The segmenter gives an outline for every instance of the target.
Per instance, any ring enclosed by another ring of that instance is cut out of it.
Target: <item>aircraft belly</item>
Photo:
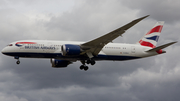
[[[54,58],[62,54],[57,53],[51,54],[53,53],[45,53],[31,52],[8,52],[10,53],[5,53],[6,55],[13,56],[25,57],[30,58]]]
[[[80,56],[66,57],[61,55],[63,54],[59,53],[36,53],[30,52],[32,53],[28,52],[9,52],[11,53],[6,53],[6,55],[12,56],[16,56],[30,58],[53,58],[65,60],[86,60],[89,58],[85,56]],[[121,61],[124,60],[128,60],[140,58],[141,57],[129,56],[125,56],[117,55],[119,56],[115,55],[104,55],[100,54],[97,56],[92,58],[95,60],[114,60],[119,61],[117,60]]]

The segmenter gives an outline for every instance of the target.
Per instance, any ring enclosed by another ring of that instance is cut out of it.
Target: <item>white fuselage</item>
[[[67,57],[62,55],[61,45],[68,44],[79,45],[85,42],[64,41],[54,41],[36,40],[21,40],[23,41],[18,41],[10,43],[9,45],[2,50],[2,53],[6,55],[13,56],[23,57],[30,58],[52,58],[64,60],[81,60],[86,58],[88,57],[82,56],[77,56]],[[93,56],[94,60],[127,60],[141,58],[155,55],[159,55],[158,54],[157,52],[145,52],[148,50],[153,48],[143,46],[136,44],[130,44],[112,43],[107,43],[109,44],[105,45],[99,53],[98,56]]]

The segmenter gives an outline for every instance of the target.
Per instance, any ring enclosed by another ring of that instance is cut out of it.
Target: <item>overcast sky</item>
[[[80,62],[73,63],[66,68],[60,69],[51,68],[50,59],[27,59],[21,58],[21,65],[16,65],[16,60],[10,57],[0,54],[0,101],[179,101],[180,97],[180,68],[179,43],[177,43],[165,49],[167,53],[162,55],[135,60],[127,61],[104,61],[98,62],[87,71],[83,71],[79,70]],[[159,45],[174,41],[180,41],[180,1],[178,0],[100,0],[0,0],[0,49],[2,49],[9,43],[14,41],[27,39],[48,40],[64,40],[87,41],[94,39],[128,23],[133,20],[149,14],[150,16],[130,29],[121,37],[117,38],[114,42],[125,43],[135,43],[158,21],[166,21],[158,44]]]

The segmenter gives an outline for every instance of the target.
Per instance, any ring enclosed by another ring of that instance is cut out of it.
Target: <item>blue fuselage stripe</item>
[[[4,53],[5,55],[12,56],[24,57],[29,58],[49,58],[64,59],[74,59],[81,60],[88,59],[88,57],[84,56],[72,56],[70,57],[66,56],[62,56],[62,54],[60,53],[28,53],[22,52],[24,53],[20,52],[22,53],[16,52],[18,53]],[[128,60],[142,58],[140,57],[128,56],[124,56],[108,55],[99,55],[95,57],[92,58],[95,60],[120,60],[120,61],[124,60]]]

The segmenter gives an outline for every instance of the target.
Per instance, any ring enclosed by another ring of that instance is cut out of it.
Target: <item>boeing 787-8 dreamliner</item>
[[[173,42],[157,47],[156,47],[164,22],[162,21],[157,22],[151,30],[146,34],[135,44],[110,43],[115,39],[123,34],[127,30],[148,16],[146,16],[135,20],[115,30],[100,37],[95,39],[88,42],[63,41],[56,41],[34,40],[24,40],[13,42],[11,43],[2,50],[2,53],[9,56],[13,56],[17,60],[16,64],[20,64],[19,57],[26,58],[46,58],[50,59],[53,68],[62,68],[66,67],[70,64],[79,60],[82,64],[80,67],[81,70],[88,70],[88,66],[85,64],[89,64],[94,65],[95,61],[106,60],[120,61],[127,60],[137,59],[152,56],[161,54],[166,52],[163,49],[177,42]]]

